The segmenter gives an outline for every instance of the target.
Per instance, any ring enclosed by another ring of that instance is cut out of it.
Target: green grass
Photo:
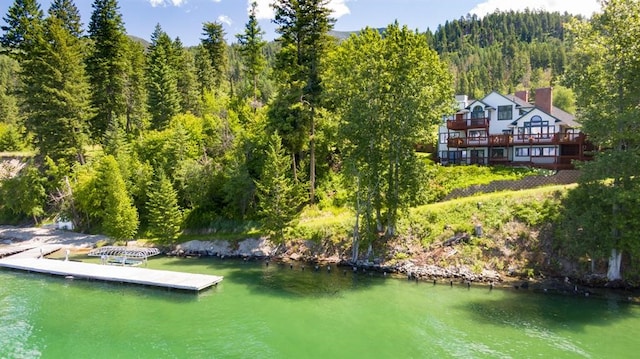
[[[432,243],[442,241],[453,236],[457,233],[474,233],[474,227],[478,225],[482,226],[484,232],[493,231],[499,231],[503,225],[513,220],[517,220],[531,226],[535,226],[552,219],[560,205],[560,199],[567,190],[576,185],[558,185],[519,191],[511,191],[478,195],[437,203],[422,206],[412,209],[407,217],[402,220],[399,226],[402,233],[410,233],[419,239],[426,246]]]

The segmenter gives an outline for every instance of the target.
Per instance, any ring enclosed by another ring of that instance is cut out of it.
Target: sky
[[[600,9],[599,0],[394,0],[328,0],[336,21],[334,29],[340,31],[357,31],[367,26],[375,28],[385,27],[396,20],[401,24],[420,31],[435,30],[440,24],[471,14],[483,16],[498,9],[502,11],[532,9],[541,9],[589,16]],[[249,3],[254,0],[117,0],[128,34],[148,40],[156,24],[160,24],[163,30],[172,38],[179,37],[184,45],[189,46],[197,45],[202,37],[202,23],[216,21],[222,23],[226,32],[227,43],[236,42],[235,35],[243,32],[248,16]],[[269,5],[274,0],[255,0],[258,4],[258,14],[261,28],[266,32],[265,39],[272,40],[276,37],[272,21],[273,12]],[[92,10],[92,0],[75,0],[85,27],[89,22]],[[0,0],[0,13],[4,19],[14,0]],[[45,13],[50,4],[50,0],[38,0]],[[3,19],[0,24],[6,25]]]

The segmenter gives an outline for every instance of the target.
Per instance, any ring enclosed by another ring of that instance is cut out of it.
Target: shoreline
[[[508,288],[573,295],[591,296],[601,291],[613,291],[630,294],[628,299],[640,303],[640,289],[623,282],[607,283],[601,276],[587,275],[583,277],[573,278],[557,275],[529,277],[512,273],[483,269],[481,273],[474,273],[467,265],[443,267],[416,263],[410,259],[395,261],[386,264],[381,261],[358,261],[354,263],[337,253],[327,254],[325,248],[316,248],[308,241],[301,241],[288,247],[274,244],[264,238],[249,238],[236,243],[221,240],[203,241],[190,241],[165,248],[164,255],[188,258],[201,257],[253,260],[267,260],[284,263],[294,262],[321,265],[334,265],[353,270],[374,272],[424,283],[433,282],[452,285],[481,285],[493,288]],[[60,244],[76,253],[83,253],[103,242],[108,242],[109,238],[102,235],[90,235],[44,227],[26,227],[0,226],[0,246],[23,245]]]

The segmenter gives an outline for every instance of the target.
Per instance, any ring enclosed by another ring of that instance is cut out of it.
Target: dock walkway
[[[31,249],[0,259],[0,267],[83,279],[98,280],[123,283],[127,283],[194,291],[200,291],[221,282],[224,277],[209,275],[150,269],[135,267],[105,265],[81,262],[39,258],[42,254],[47,255],[63,247],[59,245],[46,245]]]

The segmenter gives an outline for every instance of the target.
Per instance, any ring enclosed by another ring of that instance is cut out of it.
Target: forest
[[[497,12],[481,18],[471,14],[421,34],[395,22],[384,29],[365,28],[342,39],[331,35],[334,22],[324,0],[274,1],[277,40],[268,44],[256,18],[256,4],[251,7],[243,32],[234,35],[235,41],[229,45],[221,22],[204,22],[199,46],[187,47],[156,24],[147,43],[127,35],[117,0],[94,0],[86,29],[73,0],[54,0],[45,12],[36,0],[15,0],[3,18],[0,47],[0,152],[29,159],[24,167],[3,175],[0,188],[0,222],[10,224],[39,223],[59,217],[73,222],[77,231],[106,234],[117,240],[141,238],[172,244],[182,235],[223,230],[256,231],[278,242],[297,237],[294,225],[304,211],[351,211],[353,220],[347,231],[355,251],[379,239],[398,236],[398,223],[408,209],[438,200],[438,169],[415,146],[432,143],[443,114],[452,113],[454,93],[479,98],[493,90],[505,93],[553,85],[556,105],[576,114],[593,142],[602,149],[594,161],[583,167],[583,183],[568,195],[558,227],[565,251],[620,259],[620,252],[637,253],[637,187],[638,149],[637,98],[640,69],[640,5],[634,0],[611,0],[604,5],[603,12],[590,19],[543,11]],[[571,237],[579,228],[586,242],[573,243]]]

